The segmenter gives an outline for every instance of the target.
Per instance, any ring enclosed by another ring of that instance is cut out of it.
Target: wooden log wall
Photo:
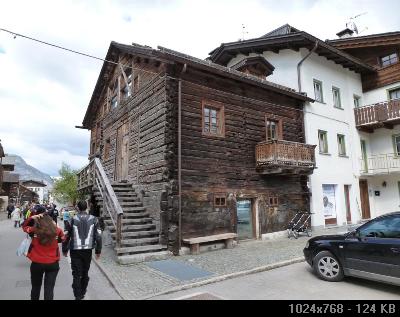
[[[304,142],[303,119],[302,107],[293,99],[264,90],[240,85],[232,81],[206,77],[202,74],[192,70],[185,73],[182,83],[182,237],[186,238],[234,231],[236,213],[235,202],[241,198],[248,198],[258,205],[262,233],[284,230],[290,218],[300,209],[308,209],[306,197],[306,178],[299,176],[263,176],[256,173],[255,147],[258,142],[266,141],[265,115],[283,120],[283,138],[289,141]],[[225,128],[225,138],[202,136],[202,104],[204,100],[224,104]],[[214,207],[214,197],[215,193],[222,193],[233,202],[224,207]],[[279,196],[279,207],[269,208],[269,198]]]

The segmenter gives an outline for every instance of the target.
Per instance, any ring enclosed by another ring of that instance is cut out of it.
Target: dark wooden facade
[[[391,32],[389,33],[385,33],[359,37],[352,37],[344,39],[328,41],[330,44],[339,49],[355,57],[374,67],[378,71],[375,73],[367,73],[362,75],[362,79],[363,91],[368,91],[388,85],[396,82],[400,82],[400,32]],[[396,53],[398,58],[398,62],[388,66],[382,66],[380,58],[394,53]]]
[[[181,239],[227,232],[235,232],[237,223],[236,206],[239,199],[249,199],[252,203],[254,235],[283,230],[295,212],[309,209],[308,199],[307,176],[314,167],[314,156],[308,158],[312,163],[305,172],[304,166],[291,165],[284,161],[279,162],[289,173],[263,173],[257,168],[256,145],[266,141],[266,117],[281,122],[281,139],[296,143],[299,148],[310,149],[305,144],[303,113],[304,102],[310,99],[287,88],[204,61],[195,59],[179,53],[163,49],[155,50],[135,45],[129,46],[112,43],[106,57],[133,67],[133,78],[138,78],[138,82],[130,82],[133,94],[125,99],[120,96],[119,105],[111,110],[109,88],[117,81],[121,92],[127,82],[120,66],[104,65],[82,126],[91,130],[91,155],[99,156],[110,180],[131,182],[143,195],[145,206],[158,223],[162,238],[168,239],[170,244],[177,244],[176,228],[180,229]],[[223,128],[220,135],[211,135],[204,132],[204,104],[219,109]]]

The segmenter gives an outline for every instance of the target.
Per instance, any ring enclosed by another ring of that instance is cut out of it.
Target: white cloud
[[[287,22],[322,39],[335,38],[335,34],[343,29],[349,18],[363,12],[369,13],[358,18],[357,22],[360,29],[369,28],[362,35],[400,30],[398,15],[400,4],[397,0],[358,0],[354,1],[336,0],[294,0],[290,1],[262,0],[218,0],[135,1],[129,0],[110,1],[44,0],[30,1],[15,0],[2,2],[0,14],[0,27],[104,58],[111,40],[127,43],[136,42],[154,47],[160,45],[202,58],[207,57],[209,52],[224,42],[235,41],[242,37],[242,24],[246,24],[246,38],[258,37]],[[0,32],[0,137],[7,152],[20,155],[37,168],[54,175],[64,160],[77,169],[87,162],[87,153],[89,149],[89,132],[73,128],[81,123],[94,88],[102,63],[98,61],[39,44],[19,37],[15,38],[4,32]]]

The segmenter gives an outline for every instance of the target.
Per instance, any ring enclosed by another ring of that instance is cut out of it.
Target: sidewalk
[[[241,242],[232,249],[224,249],[207,252],[196,255],[171,256],[168,260],[169,265],[184,268],[188,265],[196,271],[210,274],[200,278],[188,279],[180,279],[164,273],[157,269],[150,267],[151,264],[154,268],[154,263],[146,262],[125,266],[117,265],[115,257],[115,252],[110,245],[103,247],[102,258],[96,262],[101,270],[108,278],[123,299],[149,299],[155,296],[231,278],[262,271],[303,261],[303,249],[309,237],[301,235],[297,240],[293,238],[289,239],[285,237],[266,241],[251,241]],[[313,232],[313,236],[324,234],[342,233],[347,231],[347,227],[336,227]]]

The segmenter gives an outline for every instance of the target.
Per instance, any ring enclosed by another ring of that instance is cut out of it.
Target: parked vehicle
[[[334,235],[318,236],[313,238],[308,241],[304,250],[304,255],[306,260],[313,268],[316,273],[321,279],[333,282],[340,281],[346,276],[353,276],[392,284],[400,286],[400,212],[395,212],[374,219],[364,224],[353,231],[340,235]]]

